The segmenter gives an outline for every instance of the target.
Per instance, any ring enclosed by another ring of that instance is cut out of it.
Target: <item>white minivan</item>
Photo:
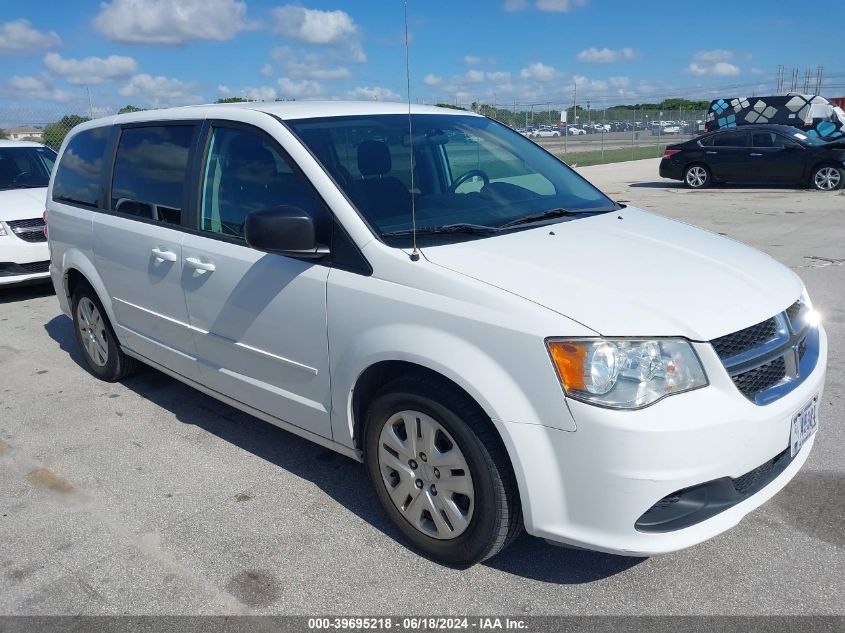
[[[803,465],[813,445],[826,368],[827,339],[799,277],[769,257],[726,238],[613,201],[538,145],[495,121],[463,111],[377,102],[338,101],[198,106],[121,115],[83,123],[67,136],[47,196],[51,273],[61,307],[71,317],[89,371],[103,380],[117,381],[142,362],[246,412],[365,463],[378,497],[400,532],[422,553],[444,563],[469,564],[495,555],[523,530],[556,543],[627,555],[651,555],[685,548],[725,531],[785,486]]]

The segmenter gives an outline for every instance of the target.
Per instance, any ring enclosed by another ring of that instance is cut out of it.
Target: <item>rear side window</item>
[[[181,224],[185,181],[191,144],[195,129],[193,125],[166,126],[126,128],[122,132],[117,151],[113,175],[111,198],[111,208],[115,211],[168,224]]]
[[[58,166],[52,192],[53,200],[91,207],[98,207],[103,160],[111,128],[107,127],[100,127],[80,132],[70,140]]]
[[[713,141],[713,146],[720,147],[746,147],[746,133],[744,132],[729,132],[716,135]]]

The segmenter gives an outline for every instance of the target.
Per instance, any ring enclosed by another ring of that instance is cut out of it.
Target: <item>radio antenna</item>
[[[415,199],[414,169],[413,164],[414,159],[413,144],[413,134],[411,108],[410,77],[409,52],[408,19],[408,5],[407,0],[404,0],[404,24],[405,38],[406,76],[408,111],[409,149],[410,192],[411,198],[412,249],[410,257],[412,261],[418,261],[420,256],[417,249],[416,234]]]

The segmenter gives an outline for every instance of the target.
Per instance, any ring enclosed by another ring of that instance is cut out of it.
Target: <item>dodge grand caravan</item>
[[[494,121],[465,112],[386,103],[314,102],[199,106],[122,115],[84,123],[67,136],[48,193],[50,271],[62,309],[71,317],[88,370],[105,381],[120,380],[142,362],[248,413],[365,463],[383,509],[412,546],[440,562],[468,564],[494,556],[524,529],[550,541],[612,553],[644,556],[685,548],[725,531],[785,486],[803,465],[813,445],[826,366],[827,338],[799,277],[776,261],[737,242],[615,202],[536,144]]]

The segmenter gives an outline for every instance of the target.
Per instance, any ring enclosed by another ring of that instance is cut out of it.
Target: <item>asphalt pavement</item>
[[[805,281],[830,337],[830,363],[817,440],[806,466],[786,489],[726,534],[682,552],[644,559],[562,549],[525,535],[497,558],[463,571],[439,566],[406,549],[378,506],[361,465],[230,408],[149,368],[119,384],[101,383],[83,370],[70,323],[47,288],[0,289],[0,614],[519,614],[845,614],[845,457],[843,350],[845,331],[845,198],[841,193],[738,187],[691,191],[657,177],[657,160],[583,168],[581,172],[614,198],[748,242],[794,269]],[[660,271],[648,270],[643,279],[660,284]]]

